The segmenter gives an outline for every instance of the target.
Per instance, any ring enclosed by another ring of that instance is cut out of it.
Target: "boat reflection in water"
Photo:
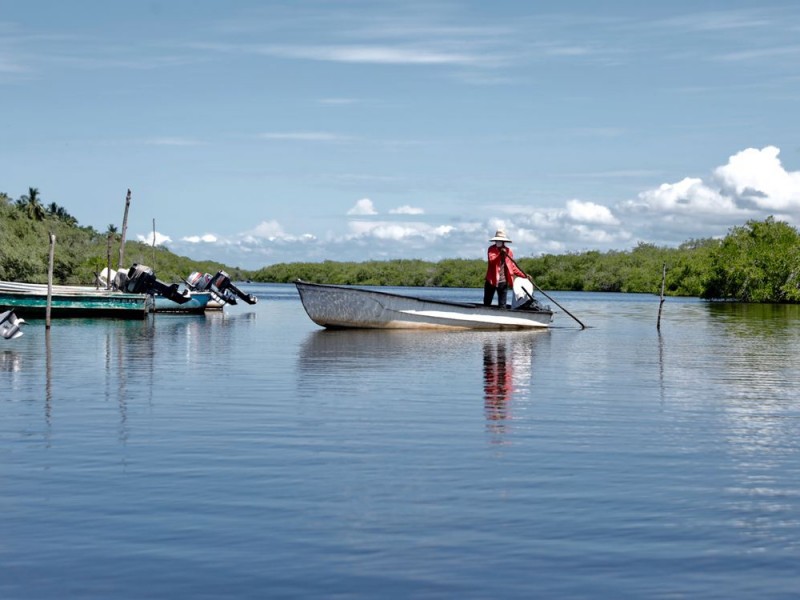
[[[523,401],[529,397],[531,385],[533,352],[534,346],[542,337],[543,332],[519,336],[499,336],[492,340],[486,340],[483,345],[484,407],[488,431],[493,434],[507,434],[508,422],[513,420],[512,409],[512,400],[516,402]],[[496,439],[498,444],[502,439]]]
[[[511,419],[512,404],[526,399],[530,392],[534,346],[549,338],[549,331],[496,332],[431,332],[400,330],[324,330],[311,333],[303,343],[299,356],[299,394],[316,400],[338,396],[351,402],[365,402],[372,391],[385,402],[390,390],[401,390],[407,401],[424,403],[437,399],[441,407],[450,402],[455,410],[460,411],[463,406],[462,399],[481,398],[488,431],[493,434],[504,434]],[[437,378],[443,369],[450,375],[446,382]],[[427,378],[428,372],[437,373],[435,377]]]

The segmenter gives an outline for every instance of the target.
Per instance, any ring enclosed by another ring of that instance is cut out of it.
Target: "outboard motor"
[[[220,271],[212,278],[212,285],[223,293],[231,292],[250,305],[256,304],[257,300],[255,296],[245,293],[233,284],[228,274],[224,271]]]
[[[134,264],[126,274],[122,273],[117,273],[114,280],[115,287],[121,291],[129,293],[146,294],[150,294],[157,293],[179,304],[183,304],[189,301],[191,297],[188,291],[180,292],[177,284],[168,285],[156,279],[153,269],[144,265]]]
[[[212,278],[208,273],[193,272],[186,281],[187,285],[193,290],[198,291],[209,291],[212,282]]]
[[[206,273],[193,272],[186,281],[192,290],[201,291],[210,291],[218,297],[223,302],[234,305],[237,304],[237,296],[250,305],[257,303],[257,297],[245,293],[233,284],[228,274],[223,271],[219,271],[214,277]]]
[[[21,329],[21,325],[25,323],[24,319],[18,318],[13,311],[9,310],[0,314],[0,335],[6,339],[15,339],[23,335]]]

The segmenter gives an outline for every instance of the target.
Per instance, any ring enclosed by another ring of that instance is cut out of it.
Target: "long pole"
[[[53,282],[54,260],[54,252],[56,237],[52,232],[49,235],[50,244],[49,248],[48,269],[47,299],[46,306],[46,330],[49,330],[51,326],[52,292]]]
[[[129,188],[127,191],[124,214],[121,233],[121,237],[119,253],[118,270],[123,270],[124,266],[124,253],[126,237],[128,215],[131,198],[131,191]]]
[[[531,282],[534,287],[541,293],[558,307],[565,313],[577,322],[580,326],[582,330],[587,327],[576,317],[545,292],[527,275],[525,275]],[[520,271],[524,272],[519,265],[514,259],[503,252],[503,256],[511,261]]]
[[[666,267],[666,263],[663,264],[661,289],[660,300],[657,322],[657,331],[660,331],[662,310],[665,299],[664,295],[665,291]]]
[[[109,232],[107,236],[107,261],[106,284],[106,289],[109,290],[111,289],[111,251],[111,245],[112,241],[113,233]]]
[[[153,262],[153,263],[152,267],[155,272],[156,266],[156,254],[155,250],[156,242],[156,221],[154,217],[153,219],[153,240],[152,244]]]

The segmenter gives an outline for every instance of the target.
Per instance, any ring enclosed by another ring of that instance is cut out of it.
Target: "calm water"
[[[667,300],[658,336],[656,296],[550,294],[591,328],[582,331],[560,311],[553,331],[532,333],[326,332],[309,321],[292,286],[252,286],[261,302],[202,317],[159,316],[147,322],[56,321],[47,340],[42,321],[28,324],[24,338],[0,342],[0,598],[279,598],[283,597],[548,598],[791,598],[800,594],[800,307],[716,306],[693,300]],[[424,290],[419,294],[477,300],[481,290]]]

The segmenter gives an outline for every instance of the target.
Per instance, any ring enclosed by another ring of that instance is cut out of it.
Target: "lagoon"
[[[88,320],[55,321],[48,336],[41,321],[30,321],[22,338],[0,344],[0,597],[5,599],[72,598],[281,598],[285,597],[510,598],[790,598],[800,589],[800,368],[800,307],[711,304],[695,299],[666,299],[660,335],[656,328],[659,301],[656,296],[551,292],[552,296],[590,327],[584,331],[558,310],[553,330],[542,332],[323,331],[307,318],[292,285],[246,285],[260,303],[202,316],[156,315],[143,322]],[[414,289],[415,294],[475,302],[481,289]]]

